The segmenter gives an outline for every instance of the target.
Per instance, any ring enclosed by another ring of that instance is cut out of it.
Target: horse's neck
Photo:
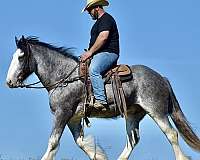
[[[72,70],[76,67],[77,63],[76,61],[61,54],[57,53],[54,52],[56,51],[52,51],[48,49],[44,52],[41,48],[41,51],[37,51],[33,49],[33,52],[34,58],[36,62],[36,70],[35,72],[38,77],[44,86],[50,86],[56,83],[67,76]],[[72,75],[72,76],[76,76],[78,73],[77,69]]]

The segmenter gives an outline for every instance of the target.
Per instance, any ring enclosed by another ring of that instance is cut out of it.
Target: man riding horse
[[[105,93],[104,82],[102,78],[102,75],[112,67],[117,61],[119,57],[119,35],[117,27],[117,25],[114,19],[111,15],[104,11],[103,6],[108,6],[109,2],[106,0],[87,0],[87,4],[85,8],[84,8],[82,12],[86,11],[91,15],[92,19],[96,21],[91,30],[91,36],[89,45],[89,49],[81,55],[81,61],[84,62],[88,59],[91,58],[91,63],[89,69],[89,74],[92,85],[93,90],[95,99],[94,106],[97,109],[102,109],[106,107],[107,107],[107,102]]]
[[[39,88],[33,86],[40,82],[44,85],[40,88],[46,88],[49,95],[49,104],[54,117],[54,122],[47,149],[41,160],[54,160],[58,149],[60,140],[64,130],[67,125],[71,132],[76,143],[86,154],[90,160],[106,160],[108,159],[103,150],[96,143],[94,138],[84,136],[83,123],[83,118],[85,118],[85,107],[83,98],[85,94],[84,85],[79,74],[79,59],[71,53],[66,48],[54,46],[48,43],[42,42],[34,37],[26,37],[22,36],[19,40],[16,37],[16,43],[17,49],[13,56],[6,78],[7,85],[11,88],[25,87],[29,88]],[[191,127],[180,107],[169,81],[157,72],[147,66],[141,65],[130,65],[132,79],[122,83],[122,87],[117,82],[119,78],[116,73],[112,76],[118,79],[111,78],[111,83],[106,85],[106,89],[107,99],[110,109],[105,111],[99,110],[92,108],[89,118],[105,118],[109,119],[118,117],[121,113],[125,115],[126,135],[127,138],[125,146],[117,160],[128,160],[134,148],[138,143],[140,138],[139,133],[139,122],[147,115],[153,119],[163,132],[170,143],[174,152],[176,160],[189,160],[190,158],[184,154],[179,144],[177,131],[173,126],[169,118],[173,121],[176,127],[187,144],[192,148],[200,152],[200,140]],[[91,41],[89,50],[82,55],[81,60],[84,61],[93,56],[90,68],[90,73],[96,98],[98,100],[102,100],[105,104],[104,85],[102,79],[98,79],[102,75],[104,71],[112,66],[118,58],[119,49],[118,34],[115,22],[111,16],[104,12],[102,6],[108,5],[108,2],[104,0],[93,0],[88,2],[85,8],[95,19],[96,16],[96,22],[92,30]],[[116,104],[120,104],[125,99],[127,104],[121,112],[119,108],[115,109],[115,97],[112,91],[114,85],[116,93],[124,91],[124,98],[116,98]],[[25,79],[33,73],[35,73],[40,81],[32,84],[24,84]],[[125,73],[118,69],[118,73]],[[101,93],[97,90],[101,87]],[[114,28],[116,32],[113,32]]]

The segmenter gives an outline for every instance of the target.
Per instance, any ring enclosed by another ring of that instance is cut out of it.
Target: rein
[[[58,87],[66,87],[68,84],[81,79],[82,76],[78,76],[71,79],[68,79],[72,74],[79,66],[79,62],[66,77],[51,85],[45,87],[43,86],[34,86],[37,84],[41,83],[41,81],[33,82],[35,83],[26,84],[22,84],[17,87],[23,88],[27,88],[38,89],[42,89],[46,88],[50,90],[53,89],[57,88]]]

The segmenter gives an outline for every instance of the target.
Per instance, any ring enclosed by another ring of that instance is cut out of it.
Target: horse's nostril
[[[12,86],[12,81],[10,80],[6,82],[8,83],[7,84],[9,87]]]

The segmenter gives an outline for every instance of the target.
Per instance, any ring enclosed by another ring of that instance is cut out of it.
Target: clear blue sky
[[[85,4],[85,0],[62,0],[58,1],[36,0],[19,0],[15,1],[7,0],[1,2],[0,7],[0,104],[1,111],[0,114],[0,153],[4,157],[16,159],[23,158],[28,159],[29,156],[36,157],[40,157],[45,152],[52,125],[52,116],[49,109],[47,93],[45,90],[36,90],[10,89],[5,86],[5,81],[7,72],[13,53],[16,48],[14,40],[14,36],[31,35],[40,37],[40,40],[58,45],[69,47],[76,47],[75,53],[78,55],[88,46],[90,29],[93,23],[89,15],[80,13]],[[130,0],[124,1],[114,0],[110,0],[111,5],[106,10],[114,16],[117,22],[120,33],[121,54],[120,63],[135,64],[144,64],[154,69],[163,75],[169,78],[184,113],[195,129],[200,137],[200,90],[200,23],[199,19],[200,13],[200,0],[170,0],[166,1],[154,0],[150,1],[148,0],[136,1]],[[140,124],[140,129],[141,140],[129,159],[140,160],[173,160],[174,156],[170,145],[163,134],[151,119],[147,116]],[[85,130],[89,134],[94,134],[97,140],[107,152],[111,160],[116,160],[125,145],[125,129],[123,119],[113,120],[97,120],[95,119],[92,124],[92,128]],[[72,137],[67,127],[61,140],[60,149],[57,155],[57,159],[66,158],[73,158],[76,160],[86,160],[87,158],[73,142]],[[200,154],[193,151],[180,139],[181,145],[186,154],[190,155],[195,160],[200,160]],[[37,80],[33,75],[27,80],[30,82]]]

